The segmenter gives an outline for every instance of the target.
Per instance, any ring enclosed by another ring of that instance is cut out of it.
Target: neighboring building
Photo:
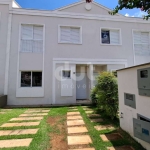
[[[90,90],[96,82],[94,79],[100,71],[112,71],[126,67],[148,62],[150,61],[150,50],[149,46],[150,36],[149,37],[150,30],[149,26],[150,22],[139,18],[132,18],[123,16],[119,14],[112,16],[108,14],[109,9],[95,2],[88,4],[84,1],[80,1],[71,5],[52,11],[24,9],[14,2],[13,6],[18,7],[13,9],[11,0],[0,0],[1,21],[0,24],[0,80],[0,94],[4,94],[8,95],[8,105],[29,105],[74,104],[77,99],[90,99]]]
[[[148,150],[150,150],[150,99],[150,62],[146,64],[138,65],[136,66],[123,69],[117,71],[118,78],[119,94],[119,104],[120,120],[120,124],[121,128],[127,132],[145,148]]]

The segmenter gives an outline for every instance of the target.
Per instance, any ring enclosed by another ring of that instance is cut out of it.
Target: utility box
[[[149,95],[150,91],[150,63],[146,63],[148,64],[144,64],[123,69],[117,70],[118,81],[119,99],[119,104],[120,120],[120,124],[121,128],[127,132],[137,141],[147,150],[150,150],[150,99]]]
[[[124,101],[125,105],[127,105],[128,106],[136,109],[136,104],[135,95],[134,94],[124,93]]]
[[[146,96],[150,97],[150,67],[148,68],[139,69],[137,70],[138,78],[138,83],[139,95]]]

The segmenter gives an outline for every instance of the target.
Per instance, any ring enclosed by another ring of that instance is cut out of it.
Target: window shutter
[[[21,32],[21,46],[20,51],[23,52],[42,52],[43,50],[43,28],[42,26],[30,25],[22,25]]]
[[[32,40],[22,40],[21,43],[21,52],[32,52],[32,48],[33,42]]]
[[[43,27],[41,26],[34,26],[33,31],[34,38],[33,41],[33,52],[42,52],[43,50]]]
[[[60,42],[70,42],[70,27],[60,27]]]
[[[137,44],[137,43],[140,44],[141,42],[141,33],[139,32],[134,32],[134,43]]]
[[[71,28],[71,42],[74,43],[80,43],[80,29],[78,28]]]
[[[43,40],[34,40],[33,43],[33,52],[42,52],[43,50]]]
[[[24,39],[32,39],[33,37],[33,26],[31,25],[22,25],[21,32],[22,30],[21,34],[21,38]]]
[[[120,37],[119,30],[110,30],[110,44],[120,44]]]
[[[34,26],[33,31],[33,33],[34,39],[39,40],[43,40],[43,27],[41,26]]]
[[[149,33],[145,32],[141,32],[141,43],[145,44],[149,44]]]
[[[138,31],[134,32],[133,39],[134,37],[134,47],[135,55],[139,56],[143,56],[141,55],[145,56],[149,56],[150,54],[149,39],[149,32],[136,32]]]

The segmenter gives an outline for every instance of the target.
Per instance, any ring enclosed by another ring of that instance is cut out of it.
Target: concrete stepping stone
[[[69,109],[76,109],[78,107],[69,107]]]
[[[9,121],[27,121],[30,120],[28,121],[35,120],[42,120],[44,118],[42,117],[21,117],[17,118],[13,118]]]
[[[88,114],[87,116],[90,118],[94,118],[101,117],[101,115],[99,114]]]
[[[7,148],[22,147],[28,147],[32,141],[32,138],[27,138],[29,139],[18,139],[4,140],[0,140],[0,148]]]
[[[72,134],[81,133],[87,133],[88,131],[86,127],[69,127],[68,130],[68,134]]]
[[[130,146],[122,146],[118,147],[107,147],[107,150],[134,150],[134,148]]]
[[[13,109],[1,109],[1,111],[11,111]]]
[[[13,135],[25,135],[32,134],[36,134],[39,129],[22,129],[18,130],[1,130],[0,132],[0,136],[4,136]]]
[[[68,112],[67,115],[69,116],[72,115],[70,116],[75,115],[80,115],[80,112]]]
[[[99,126],[95,126],[94,128],[99,131],[104,130],[108,130],[106,129],[111,130],[115,129],[116,128],[111,125],[97,125]]]
[[[94,111],[85,111],[86,114],[90,114],[94,113]]]
[[[83,119],[82,116],[78,115],[80,116],[67,116],[67,120],[78,120]]]
[[[113,141],[122,139],[122,136],[118,133],[114,133],[110,134],[104,134],[99,136],[103,139],[102,140],[106,142],[107,141]]]
[[[51,110],[40,110],[42,111],[38,110],[40,111],[37,110],[33,111],[35,110],[28,110],[23,113],[46,113],[50,111]]]
[[[71,150],[96,150],[93,148],[83,148],[81,149],[68,149]]]
[[[38,113],[34,114],[22,114],[18,117],[27,117],[40,116],[45,116],[49,114],[47,113]]]
[[[68,145],[77,145],[90,144],[92,143],[92,141],[89,135],[82,135],[78,136],[68,136]]]
[[[67,126],[78,126],[85,125],[84,121],[82,120],[70,120],[72,121],[67,121]]]
[[[83,110],[88,111],[93,111],[93,109],[91,108],[83,108]]]
[[[70,109],[67,111],[78,111],[78,109]]]
[[[95,119],[91,119],[91,123],[92,122],[96,123],[103,122],[103,119],[102,118],[99,118]]]
[[[7,112],[0,112],[0,114],[5,114]]]
[[[27,126],[37,126],[41,123],[39,122],[22,122],[20,123],[6,123],[0,126],[1,127],[14,127]]]

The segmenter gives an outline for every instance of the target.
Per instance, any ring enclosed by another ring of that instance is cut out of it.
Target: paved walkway
[[[67,127],[68,135],[67,139],[68,141],[68,145],[70,149],[68,150],[95,150],[94,148],[90,148],[90,143],[91,145],[92,141],[89,135],[88,136],[88,131],[83,120],[82,115],[81,117],[80,113],[76,107],[73,107],[72,109],[71,107],[67,114]]]
[[[37,133],[39,129],[40,128],[37,128],[40,124],[40,122],[43,118],[45,116],[49,114],[47,113],[51,110],[39,109],[29,109],[22,114],[19,117],[10,119],[7,123],[2,124],[0,127],[0,137],[12,136],[25,135],[33,135]],[[18,139],[14,138],[16,139],[2,140],[0,140],[0,148],[8,148],[25,147],[29,147],[33,139],[33,138]],[[34,126],[35,128],[33,129],[19,129],[21,127],[27,127],[29,128]],[[11,128],[15,128],[13,127],[17,127],[17,128],[18,129],[13,129],[9,130]]]

